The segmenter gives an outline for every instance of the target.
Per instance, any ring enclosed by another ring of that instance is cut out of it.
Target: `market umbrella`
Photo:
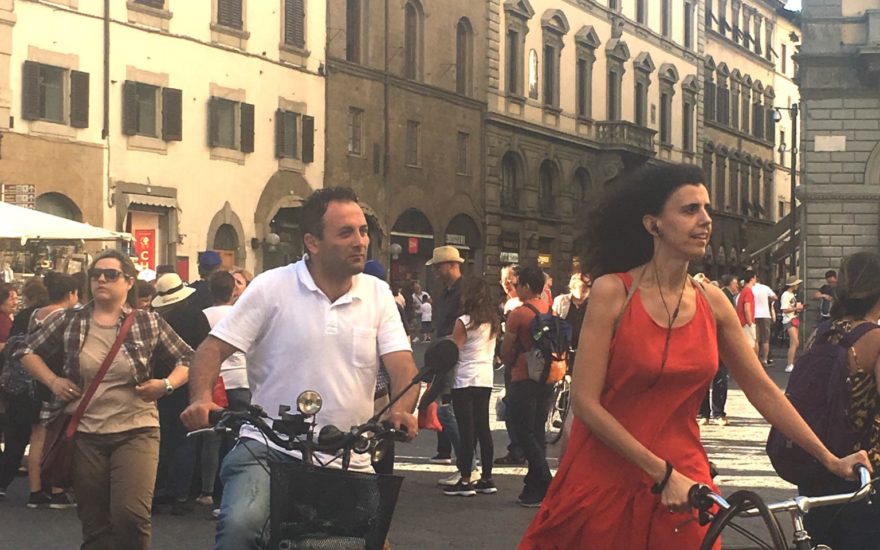
[[[105,241],[121,239],[132,240],[130,233],[112,231],[34,210],[17,206],[0,201],[0,239],[19,239],[23,245],[27,240],[61,240],[65,241],[76,240]]]

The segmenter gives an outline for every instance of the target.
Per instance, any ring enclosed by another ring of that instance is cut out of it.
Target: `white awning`
[[[0,239],[17,239],[24,243],[29,240],[57,240],[66,241],[77,240],[110,241],[119,239],[132,240],[132,236],[128,233],[112,231],[34,210],[17,206],[0,201]]]

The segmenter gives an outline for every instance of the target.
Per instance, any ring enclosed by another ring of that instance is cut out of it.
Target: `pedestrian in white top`
[[[752,287],[752,291],[754,298],[754,316],[756,324],[757,340],[759,351],[759,359],[766,368],[771,362],[769,355],[771,331],[773,315],[772,302],[776,301],[778,297],[769,286],[761,283],[759,277],[757,283]]]
[[[467,277],[462,280],[460,304],[462,315],[457,318],[451,337],[459,347],[459,355],[452,392],[452,400],[459,429],[461,445],[456,464],[461,474],[461,480],[455,485],[444,489],[444,494],[458,496],[471,496],[477,493],[487,494],[496,493],[497,489],[492,479],[492,470],[494,449],[489,422],[489,407],[494,377],[493,362],[496,338],[499,332],[499,321],[492,296],[490,285],[481,277]],[[482,476],[476,483],[472,482],[474,446],[478,440],[481,453]]]
[[[351,188],[323,188],[313,192],[300,209],[300,225],[307,254],[300,262],[267,271],[255,278],[233,308],[198,349],[191,373],[191,404],[180,417],[190,430],[208,426],[208,413],[218,408],[211,400],[211,391],[223,361],[238,350],[247,353],[247,371],[254,402],[274,416],[282,405],[291,405],[303,390],[315,390],[323,397],[323,407],[317,418],[316,432],[329,423],[345,430],[371,418],[380,357],[390,376],[392,393],[399,394],[417,373],[410,346],[388,285],[363,273],[369,241],[367,220]],[[282,451],[249,426],[244,426],[239,441],[224,461],[220,472],[225,491],[217,527],[216,550],[256,550],[269,516],[270,479],[262,464],[269,461],[298,462],[299,454]],[[392,407],[388,420],[414,437],[419,429],[413,412],[419,391],[413,387]],[[351,456],[351,469],[371,471],[369,454]],[[316,453],[316,460],[324,464],[330,458]]]
[[[432,324],[432,313],[433,309],[431,299],[426,293],[419,308],[421,323],[422,340],[426,342],[431,342],[431,335],[433,331]]]
[[[214,433],[205,433],[201,439],[201,495],[195,500],[198,504],[209,506],[214,505],[215,481],[219,464],[232,447],[235,436],[231,434],[222,435]],[[228,402],[227,408],[234,411],[244,411],[250,403],[251,396],[247,379],[246,356],[240,351],[236,351],[220,365],[220,380]],[[214,305],[202,311],[212,329],[233,310],[232,304],[240,294],[236,292],[236,278],[232,273],[225,271],[216,271],[209,277],[208,282]]]
[[[790,276],[786,282],[786,289],[783,293],[781,299],[782,320],[784,330],[788,333],[789,339],[789,348],[787,356],[787,365],[784,372],[791,372],[794,368],[794,363],[797,350],[799,346],[799,314],[803,309],[803,304],[798,302],[796,292],[799,286],[802,281],[796,276]]]

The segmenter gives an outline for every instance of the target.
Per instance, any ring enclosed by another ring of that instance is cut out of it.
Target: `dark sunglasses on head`
[[[120,276],[125,277],[125,274],[120,270],[109,268],[90,268],[88,271],[89,278],[92,280],[98,280],[102,274],[107,282],[114,282],[120,278]]]

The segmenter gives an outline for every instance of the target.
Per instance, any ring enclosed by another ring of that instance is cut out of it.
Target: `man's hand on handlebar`
[[[195,401],[188,406],[180,415],[181,420],[188,430],[192,431],[208,427],[210,426],[209,419],[209,413],[214,410],[219,410],[223,408],[210,401]]]
[[[854,467],[859,464],[863,465],[867,468],[869,472],[873,473],[873,469],[867,454],[863,449],[852,454],[842,458],[836,458],[832,463],[827,465],[828,470],[838,476],[850,480],[858,480],[856,473],[855,475]]]
[[[400,411],[390,413],[387,419],[396,430],[404,431],[407,435],[407,439],[411,440],[415,438],[418,432],[418,423],[417,419],[413,414]]]

